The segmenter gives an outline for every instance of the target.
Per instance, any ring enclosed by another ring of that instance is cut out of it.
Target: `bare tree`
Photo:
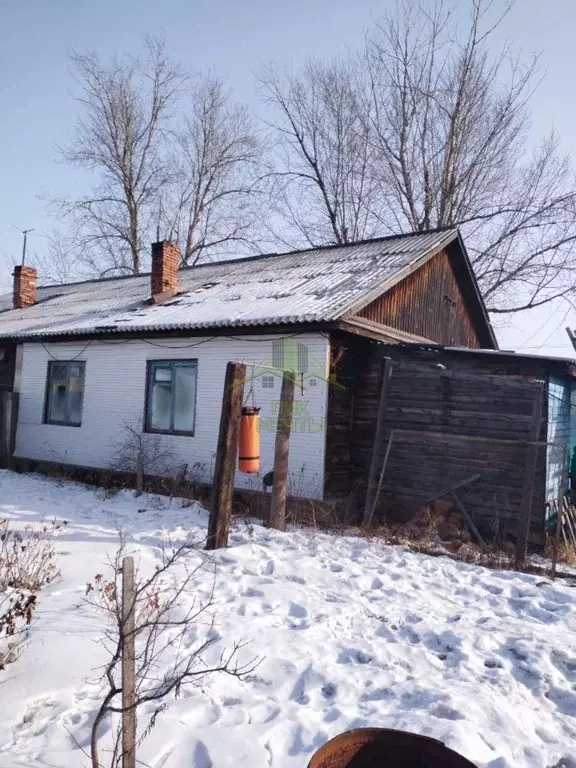
[[[489,309],[497,314],[530,309],[572,294],[576,277],[576,188],[573,170],[552,134],[531,151],[529,103],[537,83],[537,59],[525,62],[507,45],[499,49],[494,39],[507,10],[493,0],[469,0],[470,20],[463,32],[457,28],[452,14],[439,0],[427,0],[414,4],[406,1],[380,21],[368,37],[361,65],[356,58],[332,71],[328,89],[326,65],[310,64],[299,77],[268,86],[272,99],[282,109],[286,122],[277,125],[277,138],[282,147],[282,172],[299,183],[288,194],[283,218],[302,232],[311,244],[344,242],[366,234],[414,231],[453,226],[461,226]],[[345,105],[344,116],[327,108],[327,92],[343,95],[336,103]],[[311,205],[300,208],[301,190],[307,183],[315,193]],[[351,212],[360,211],[359,226],[350,226],[358,221]]]
[[[309,245],[347,242],[375,235],[378,219],[376,214],[384,205],[375,195],[376,190],[371,177],[370,107],[363,92],[362,73],[352,59],[324,63],[314,60],[308,63],[300,73],[280,73],[270,66],[261,78],[265,100],[272,108],[276,116],[271,125],[275,134],[276,166],[270,175],[275,211],[288,226],[284,241],[288,245],[304,242]]]
[[[573,292],[576,262],[576,188],[570,163],[561,155],[556,138],[551,134],[531,154],[528,149],[529,103],[536,84],[537,59],[524,63],[507,45],[497,51],[493,37],[508,9],[493,18],[498,7],[493,0],[470,0],[470,23],[464,34],[458,35],[450,17],[441,4],[404,4],[399,14],[385,16],[369,40],[366,55],[371,85],[377,164],[375,175],[390,205],[385,221],[388,226],[391,219],[397,228],[421,231],[436,227],[461,226],[468,237],[473,263],[490,310],[499,313],[533,308]]]
[[[253,242],[255,224],[257,220],[255,202],[258,191],[260,152],[260,143],[248,111],[243,107],[232,103],[222,81],[214,76],[202,76],[191,91],[188,101],[188,111],[179,128],[174,131],[175,149],[172,159],[173,173],[171,184],[167,187],[160,214],[168,238],[181,242],[182,264],[189,267],[201,258],[212,257],[249,245]]]
[[[135,640],[135,695],[133,711],[149,703],[148,720],[140,729],[138,747],[154,725],[158,716],[166,709],[169,695],[177,696],[185,685],[198,683],[212,673],[221,672],[241,678],[255,670],[258,662],[253,659],[240,663],[238,655],[244,644],[236,643],[214,663],[207,663],[205,653],[219,636],[213,631],[212,600],[211,595],[203,602],[192,597],[196,578],[204,563],[190,567],[188,559],[194,544],[188,539],[177,547],[162,550],[160,565],[147,577],[137,574],[133,602],[129,612],[134,618],[134,629],[130,631]],[[107,626],[103,642],[109,657],[101,673],[104,686],[103,696],[91,729],[90,755],[92,768],[119,768],[122,762],[121,727],[119,716],[128,712],[122,706],[121,667],[123,647],[128,638],[125,615],[122,610],[121,595],[122,561],[127,551],[123,537],[112,565],[112,573],[108,579],[100,573],[86,587],[87,603],[107,618]],[[101,755],[101,728],[106,720],[110,720],[109,756],[104,764]],[[205,631],[196,633],[200,638],[196,644],[191,641],[200,622],[206,622]]]
[[[64,159],[73,166],[95,172],[98,182],[89,194],[75,200],[60,201],[60,211],[71,220],[73,234],[81,245],[80,257],[92,273],[99,275],[139,273],[142,269],[142,238],[152,225],[162,190],[168,179],[168,171],[163,144],[166,128],[178,95],[186,79],[179,67],[168,59],[163,41],[146,39],[146,56],[134,59],[113,58],[109,63],[102,63],[96,54],[72,54],[72,65],[81,90],[78,100],[83,107],[83,115],[77,122],[75,134],[68,147],[63,150]]]
[[[160,477],[174,474],[174,454],[172,446],[162,434],[146,432],[142,417],[134,417],[123,422],[123,431],[121,436],[113,445],[110,466],[113,470],[134,475],[137,492],[142,492],[145,477]]]
[[[64,229],[56,228],[49,234],[44,235],[43,250],[35,249],[28,259],[31,264],[38,269],[40,285],[49,285],[69,283],[78,280],[88,279],[93,276],[93,272],[83,257],[83,249],[81,241],[71,235]]]

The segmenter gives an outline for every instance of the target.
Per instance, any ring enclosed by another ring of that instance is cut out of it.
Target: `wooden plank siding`
[[[392,357],[395,363],[388,403],[385,442],[393,428],[395,435],[376,518],[384,514],[397,519],[406,519],[428,498],[432,498],[444,488],[478,472],[482,479],[458,492],[461,499],[479,527],[489,532],[495,529],[514,535],[520,510],[520,500],[526,455],[526,443],[531,424],[533,400],[536,393],[544,392],[541,440],[546,441],[546,378],[511,370],[503,375],[495,372],[504,367],[500,357],[483,360],[481,366],[476,356],[464,357],[436,351],[433,356],[415,347],[379,344],[353,338],[332,340],[333,371],[346,389],[329,391],[325,475],[326,496],[355,492],[358,506],[363,504],[372,453],[384,355]],[[546,447],[539,449],[531,525],[531,540],[536,541],[541,536],[544,516],[546,465]]]
[[[415,335],[422,336],[440,344],[478,348],[482,347],[473,319],[458,283],[450,257],[446,251],[442,251],[409,276],[361,310],[358,315],[371,321],[391,326]]]

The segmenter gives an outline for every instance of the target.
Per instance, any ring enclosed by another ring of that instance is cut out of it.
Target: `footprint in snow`
[[[459,720],[465,719],[464,715],[458,711],[446,705],[446,704],[441,703],[428,711],[434,716],[438,718],[450,720],[454,721]]]
[[[295,575],[290,575],[286,577],[288,581],[299,584],[303,585],[306,584],[306,580],[303,578],[299,576]]]
[[[562,714],[574,717],[576,716],[576,696],[574,693],[554,687],[552,687],[544,694],[556,707]]]
[[[576,679],[576,659],[571,658],[562,652],[557,650],[554,650],[551,655],[551,660],[555,667],[560,671],[567,681],[571,682]]]
[[[262,575],[268,575],[266,576],[272,575],[275,571],[275,564],[274,560],[269,560],[263,564],[260,571]]]
[[[195,747],[193,757],[193,762],[194,768],[213,768],[213,764],[206,746],[202,741],[198,741]]]
[[[355,649],[342,649],[339,654],[338,658],[338,662],[342,664],[352,664],[356,663],[363,664],[368,664],[373,660],[373,656],[361,650]]]
[[[303,618],[307,616],[308,612],[306,608],[299,603],[291,602],[289,610],[289,616],[296,618]]]

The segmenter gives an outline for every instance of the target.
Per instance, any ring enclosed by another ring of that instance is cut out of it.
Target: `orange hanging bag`
[[[260,407],[249,407],[243,406],[241,415],[239,445],[239,471],[245,473],[257,473],[260,468]]]

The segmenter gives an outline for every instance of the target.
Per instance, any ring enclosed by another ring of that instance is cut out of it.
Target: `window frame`
[[[54,426],[60,426],[80,428],[82,425],[83,411],[86,377],[86,361],[82,360],[49,360],[46,373],[46,378],[43,423]],[[50,412],[52,385],[52,369],[57,365],[67,365],[66,382],[66,399],[65,404],[66,420],[56,420],[50,417]],[[80,422],[69,421],[69,385],[70,379],[69,366],[72,365],[81,366],[83,383],[80,404]]]
[[[198,375],[198,358],[186,359],[153,359],[147,360],[144,423],[144,433],[159,434],[191,437],[195,436],[196,425],[197,403]],[[169,366],[171,370],[171,384],[172,392],[171,415],[171,423],[174,423],[175,400],[174,391],[174,386],[175,372],[178,367],[191,367],[195,369],[196,373],[196,379],[194,392],[193,413],[193,426],[192,430],[157,429],[152,427],[150,423],[151,411],[151,402],[152,398],[154,381],[153,382],[154,371],[156,367],[167,367]]]

